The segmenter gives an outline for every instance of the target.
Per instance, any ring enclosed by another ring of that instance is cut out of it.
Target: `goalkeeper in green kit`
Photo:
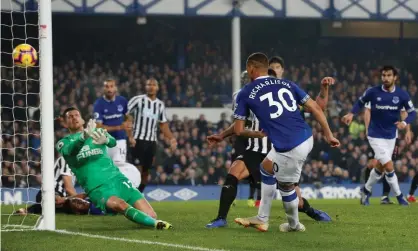
[[[116,140],[103,129],[96,129],[96,124],[94,120],[90,120],[84,129],[84,122],[78,109],[71,107],[65,110],[62,116],[65,125],[71,134],[65,137],[58,142],[56,146],[57,150],[64,158],[80,184],[96,207],[100,208],[103,212],[110,211],[122,213],[130,220],[142,225],[154,227],[157,229],[170,229],[172,225],[162,220],[156,220],[156,213],[144,197],[119,170],[107,153],[107,147],[112,147],[116,146]]]

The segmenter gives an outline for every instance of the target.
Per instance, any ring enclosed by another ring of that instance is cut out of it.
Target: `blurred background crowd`
[[[167,107],[221,107],[230,105],[232,93],[229,28],[224,28],[218,20],[201,20],[208,24],[203,32],[191,22],[165,20],[151,21],[138,32],[127,33],[108,21],[97,18],[83,29],[76,25],[70,25],[64,30],[54,30],[54,93],[45,95],[54,95],[54,110],[57,117],[67,106],[78,106],[86,120],[91,117],[94,101],[102,95],[102,82],[108,78],[116,78],[120,95],[128,98],[143,93],[146,80],[154,76],[160,83],[159,98],[164,101]],[[242,25],[247,28],[242,31],[242,58],[255,51],[263,51],[269,56],[282,56],[285,61],[285,78],[296,82],[314,98],[318,94],[321,78],[331,76],[337,80],[336,85],[331,88],[328,108],[326,112],[331,128],[342,144],[341,148],[331,149],[324,141],[320,126],[307,114],[307,122],[313,127],[315,144],[302,173],[302,183],[343,184],[363,182],[363,172],[372,154],[367,141],[362,115],[356,116],[355,121],[348,127],[340,123],[340,118],[349,111],[356,100],[368,87],[379,84],[380,78],[378,68],[384,64],[394,64],[400,71],[398,85],[409,92],[414,103],[418,105],[417,78],[418,45],[414,41],[386,39],[325,38],[312,28],[310,22],[287,21],[279,24],[277,29],[287,33],[286,37],[271,33],[270,38],[252,42],[252,37],[262,36],[263,28],[269,21],[262,20]],[[2,113],[2,187],[26,187],[39,185],[40,179],[39,73],[36,68],[27,70],[2,67],[1,99]],[[174,116],[170,120],[170,127],[178,141],[178,149],[172,153],[161,135],[155,165],[149,177],[150,183],[161,185],[207,185],[222,184],[231,164],[232,138],[210,149],[205,140],[206,136],[226,129],[231,124],[231,118],[220,112],[218,122],[209,121],[202,115],[198,118],[185,118]],[[417,171],[418,155],[418,120],[412,126],[414,137],[413,144],[407,147],[401,132],[399,144],[400,153],[395,165],[399,182],[409,182]],[[54,127],[57,140],[67,133],[57,120]],[[72,44],[65,38],[69,36],[83,37],[84,43]],[[63,16],[60,22],[64,24],[69,21]],[[106,34],[98,28],[107,26]],[[135,24],[125,23],[126,29]]]

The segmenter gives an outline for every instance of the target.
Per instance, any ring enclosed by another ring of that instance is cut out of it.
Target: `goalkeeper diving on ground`
[[[93,204],[102,211],[108,213],[123,213],[125,217],[134,222],[143,225],[153,227],[157,229],[168,229],[172,227],[169,223],[160,220],[156,220],[157,216],[154,210],[141,193],[135,187],[130,180],[123,175],[110,158],[107,152],[107,147],[111,148],[116,145],[116,140],[103,129],[96,129],[96,124],[94,120],[90,120],[84,129],[84,122],[78,109],[71,107],[65,110],[63,114],[64,123],[70,133],[56,144],[57,151],[62,155]]]

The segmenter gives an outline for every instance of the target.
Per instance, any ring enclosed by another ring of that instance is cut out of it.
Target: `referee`
[[[136,143],[132,150],[132,157],[135,165],[140,169],[141,175],[141,183],[138,188],[141,193],[143,192],[148,182],[149,169],[152,167],[157,148],[157,144],[156,142],[158,137],[157,130],[157,125],[159,125],[160,129],[164,135],[164,137],[170,140],[170,145],[172,150],[175,150],[177,146],[177,142],[172,133],[167,122],[165,107],[164,102],[157,98],[157,94],[159,89],[158,83],[156,79],[152,78],[146,81],[146,94],[136,96],[131,99],[128,104],[128,112],[133,115],[134,126],[133,127],[133,133]]]

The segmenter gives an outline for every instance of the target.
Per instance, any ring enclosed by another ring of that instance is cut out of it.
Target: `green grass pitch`
[[[158,231],[137,226],[122,216],[91,216],[57,215],[56,221],[57,229],[63,229],[72,233],[66,234],[42,231],[31,231],[1,232],[1,240],[2,250],[52,251],[83,250],[95,251],[114,250],[126,251],[131,250],[151,250],[155,251],[184,250],[287,250],[418,250],[417,234],[418,216],[418,204],[407,207],[403,207],[396,205],[380,205],[378,200],[374,199],[371,206],[365,207],[360,206],[358,200],[312,200],[311,205],[328,212],[333,219],[333,223],[317,223],[301,213],[300,219],[307,229],[305,233],[279,233],[279,224],[285,222],[285,217],[280,200],[274,202],[269,231],[265,233],[259,232],[252,228],[244,228],[235,224],[232,220],[237,217],[244,217],[256,215],[257,209],[246,207],[246,201],[238,201],[236,206],[232,207],[229,216],[229,226],[221,229],[204,229],[205,225],[216,216],[218,201],[158,202],[153,202],[152,205],[161,219],[171,222],[175,228],[167,231]],[[11,211],[11,207],[2,206],[2,223],[19,224],[23,217],[19,216],[7,217],[7,212]],[[33,217],[26,217],[24,224],[33,224]],[[175,246],[170,244],[187,245],[189,249],[183,246]]]

